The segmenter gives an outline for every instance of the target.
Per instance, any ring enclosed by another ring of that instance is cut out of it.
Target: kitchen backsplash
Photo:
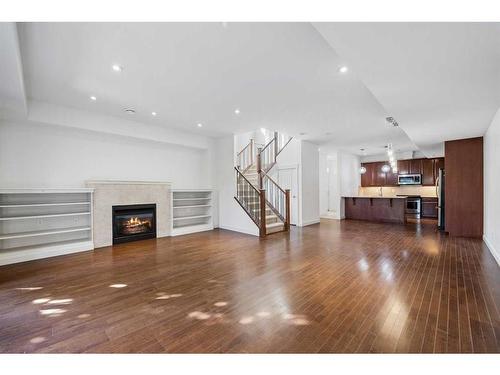
[[[402,186],[398,187],[382,187],[382,195],[385,196],[408,195],[419,195],[423,197],[436,197],[436,190],[435,186]],[[359,187],[358,194],[361,196],[376,196],[380,195],[380,187]]]

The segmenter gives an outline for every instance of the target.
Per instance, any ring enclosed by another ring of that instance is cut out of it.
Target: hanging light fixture
[[[386,164],[384,164],[381,168],[382,172],[387,173],[391,170],[391,166]]]
[[[367,170],[366,169],[364,166],[361,166],[359,170],[360,174],[365,174]]]

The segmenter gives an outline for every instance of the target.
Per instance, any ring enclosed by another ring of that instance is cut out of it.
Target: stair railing
[[[254,153],[255,155],[254,148],[254,141],[255,140],[251,139],[248,145],[243,148],[237,155],[237,167],[238,167],[240,171],[244,172],[248,170],[254,163]]]
[[[235,167],[236,181],[236,194],[235,199],[254,222],[258,226],[260,237],[265,237],[266,233],[266,193],[264,189],[257,189],[243,174],[237,167]]]
[[[259,188],[265,191],[266,202],[273,212],[284,222],[285,230],[289,230],[290,220],[290,190],[284,190],[267,174],[277,162],[277,156],[283,149],[290,142],[292,138],[275,132],[273,138],[262,148],[258,148],[256,159],[258,177],[259,179]]]
[[[269,175],[263,175],[262,179],[263,187],[265,194],[266,201],[271,210],[284,222],[285,226],[285,230],[289,230],[290,218],[290,189],[283,190]]]

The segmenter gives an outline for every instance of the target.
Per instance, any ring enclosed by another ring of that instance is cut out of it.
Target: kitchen
[[[441,188],[444,177],[444,158],[420,158],[394,161],[392,151],[388,147],[388,161],[362,163],[360,168],[361,182],[358,197],[345,197],[345,212],[346,218],[387,222],[395,222],[402,223],[419,221],[424,218],[426,222],[442,227],[444,216],[444,211],[440,209],[439,197],[443,203]],[[396,204],[394,199],[401,199],[402,201]],[[373,201],[374,198],[378,199],[374,205]],[[386,199],[389,204],[382,204]],[[359,201],[366,197],[364,202]],[[354,207],[358,203],[358,207]]]
[[[357,194],[342,194],[345,219],[364,220],[398,224],[417,223],[435,226],[439,230],[462,236],[480,237],[482,229],[483,201],[483,141],[481,137],[444,142],[444,157],[427,158],[423,157],[395,160],[391,145],[387,145],[387,153],[377,161],[361,162],[359,167],[360,183]]]

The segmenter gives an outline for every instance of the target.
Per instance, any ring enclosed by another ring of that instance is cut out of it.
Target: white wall
[[[496,114],[489,128],[484,136],[484,234],[483,238],[487,245],[499,264],[500,264],[500,196],[498,193],[498,188],[500,185],[500,175],[498,172],[498,167],[500,164],[500,108]]]
[[[83,187],[85,181],[91,179],[143,180],[168,181],[173,183],[173,188],[212,188],[211,150],[179,146],[173,144],[157,142],[60,126],[40,124],[26,121],[13,123],[2,121],[0,125],[0,187],[7,187]]]
[[[325,152],[320,152],[320,211],[322,217],[341,219],[344,217],[342,196],[347,196],[358,195],[358,191],[360,184],[360,173],[359,175],[360,159],[356,155],[343,152],[330,150]]]
[[[299,225],[303,226],[313,224],[319,222],[320,216],[319,179],[319,154],[317,145],[306,141],[302,141],[300,153],[301,157],[300,172],[300,208]]]
[[[218,193],[218,197],[219,227],[225,229],[241,232],[258,236],[259,232],[256,225],[239,205],[234,198],[236,192],[234,164],[237,141],[234,136],[227,136],[216,140],[214,156],[215,162],[215,182]]]

